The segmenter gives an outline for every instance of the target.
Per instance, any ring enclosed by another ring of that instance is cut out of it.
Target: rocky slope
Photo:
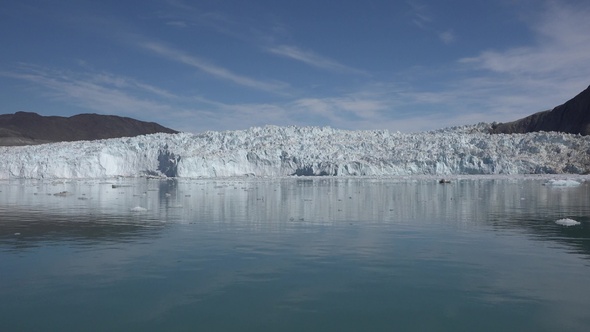
[[[519,120],[507,123],[494,124],[492,127],[492,133],[507,133],[505,134],[536,132],[541,131],[553,131],[573,134],[590,135],[590,86],[588,88],[567,102],[550,110],[539,112]]]
[[[109,115],[87,114],[81,114],[69,117],[51,116],[42,116],[36,113],[24,112],[15,112],[17,113],[0,115],[0,145],[8,146],[37,144],[53,142],[106,139],[110,138],[131,137],[141,135],[157,133],[177,133],[176,131],[162,126],[156,123],[136,120],[131,118]]]

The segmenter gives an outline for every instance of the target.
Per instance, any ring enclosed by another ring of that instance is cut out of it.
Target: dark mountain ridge
[[[157,133],[178,133],[176,131],[153,122],[145,122],[126,117],[110,115],[88,114],[80,114],[69,117],[53,116],[42,116],[36,113],[28,112],[15,112],[17,113],[0,115],[0,145],[25,145],[67,141],[90,140],[125,137],[131,137],[141,135]]]
[[[495,124],[492,127],[492,133],[507,133],[505,134],[545,131],[551,131],[585,135],[590,135],[590,85],[589,87],[567,102],[550,110],[539,112],[518,120],[512,122]]]

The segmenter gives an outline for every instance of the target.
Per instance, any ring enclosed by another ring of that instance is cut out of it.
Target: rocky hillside
[[[550,110],[540,112],[512,122],[496,124],[492,125],[492,133],[505,133],[509,134],[516,133],[523,133],[543,131],[554,131],[575,134],[590,135],[590,86],[588,88],[567,102]]]
[[[178,133],[176,131],[153,122],[146,122],[124,117],[109,115],[87,114],[81,114],[69,117],[51,116],[42,116],[36,113],[24,112],[15,112],[17,113],[0,115],[0,146],[27,145],[66,141],[91,140],[126,137],[157,133]]]

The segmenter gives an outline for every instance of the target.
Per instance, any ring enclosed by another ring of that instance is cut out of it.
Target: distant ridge
[[[512,122],[496,124],[492,125],[492,133],[507,133],[505,134],[545,131],[551,131],[585,135],[590,135],[590,85],[588,88],[567,102],[550,110],[539,112],[518,120]]]
[[[0,115],[0,146],[28,145],[54,142],[86,140],[94,140],[112,138],[128,137],[156,133],[178,133],[176,131],[153,122],[145,122],[130,118],[111,115],[87,114],[80,114],[69,117],[53,116],[42,116],[36,113],[28,112],[15,112],[17,113]]]

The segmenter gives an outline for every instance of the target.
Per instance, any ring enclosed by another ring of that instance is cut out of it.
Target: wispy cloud
[[[180,98],[169,92],[161,89],[129,78],[106,73],[79,73],[68,71],[63,71],[29,65],[22,65],[18,70],[0,73],[0,75],[29,82],[46,90],[45,94],[48,98],[101,113],[131,115],[140,117],[144,115],[156,116],[168,113],[173,110],[169,103],[173,100]],[[155,98],[145,98],[146,95],[155,96]],[[167,99],[164,103],[161,98]]]
[[[170,10],[161,13],[161,18],[165,21],[167,25],[175,25],[179,27],[192,27],[196,26],[209,28],[229,36],[236,37],[241,36],[241,32],[236,28],[237,22],[227,17],[226,14],[216,11],[208,11],[200,9],[193,3],[189,3],[179,0],[168,0],[164,1],[169,5]]]
[[[184,21],[176,20],[172,20],[174,21],[170,21],[166,22],[166,25],[172,26],[180,28],[186,28],[190,25]]]
[[[246,128],[252,126],[261,126],[270,124],[277,125],[324,126],[347,129],[390,129],[407,131],[412,129],[396,126],[390,113],[392,102],[390,94],[385,91],[377,93],[367,91],[354,93],[324,97],[306,97],[278,103],[226,104],[212,101],[208,101],[209,105],[219,110],[219,118],[214,121],[225,128],[234,129]]]
[[[443,43],[448,45],[449,44],[453,43],[456,39],[455,32],[454,34],[453,30],[450,29],[442,32],[440,32],[438,34],[439,38]]]
[[[366,75],[366,72],[342,64],[332,59],[327,58],[308,50],[303,50],[295,46],[285,45],[280,45],[273,47],[267,48],[268,52],[275,54],[304,63],[313,67],[336,72],[359,74]]]
[[[411,17],[412,23],[421,29],[426,29],[428,25],[432,22],[432,19],[427,6],[421,2],[416,0],[410,0],[406,2],[411,8]]]
[[[127,77],[104,72],[86,71],[82,72],[66,71],[26,64],[22,64],[18,69],[0,72],[0,76],[8,77],[30,83],[32,89],[41,89],[40,97],[69,108],[73,107],[82,109],[84,113],[89,110],[104,114],[113,114],[155,121],[163,125],[180,131],[195,132],[214,129],[219,130],[227,129],[224,122],[231,122],[231,115],[226,105],[201,98],[178,95],[152,85]],[[236,128],[243,128],[243,124],[236,124]],[[42,113],[45,110],[30,110]]]
[[[525,22],[533,33],[531,42],[517,47],[500,50],[485,50],[475,56],[459,59],[456,64],[443,68],[436,68],[438,77],[433,80],[442,82],[431,89],[404,84],[398,86],[382,82],[380,87],[372,87],[365,90],[373,93],[358,99],[360,105],[377,105],[368,109],[358,108],[358,112],[349,112],[346,107],[354,104],[354,99],[345,96],[326,98],[308,98],[295,101],[291,107],[305,114],[323,116],[336,125],[345,128],[381,128],[404,131],[430,130],[450,126],[496,121],[503,122],[514,120],[539,111],[550,109],[572,98],[590,84],[590,44],[590,4],[580,3],[566,5],[552,1],[547,1],[541,11]],[[396,78],[398,82],[408,82],[408,76],[427,80],[429,76],[423,72],[409,72]]]
[[[409,130],[424,130],[479,122],[510,121],[541,111],[550,109],[572,98],[590,84],[590,47],[590,20],[590,3],[546,1],[541,11],[534,15],[528,12],[524,22],[532,33],[531,42],[502,50],[485,50],[474,56],[462,58],[447,67],[410,71],[397,77],[397,82],[409,82],[411,77],[426,81],[439,82],[435,87],[429,88],[406,84],[400,89],[388,87],[393,92],[383,99],[389,103],[392,116],[383,118],[381,123],[389,128],[398,128],[398,124],[406,124]]]
[[[239,85],[268,92],[281,93],[288,87],[288,84],[278,81],[263,81],[240,75],[233,72],[227,69],[210,63],[200,58],[156,42],[145,42],[140,44],[141,47],[169,60],[181,63],[202,71],[216,78],[229,81]]]
[[[419,0],[408,0],[406,3],[409,5],[410,9],[411,22],[417,27],[421,29],[430,33],[434,33],[438,37],[440,41],[447,45],[453,43],[456,39],[456,35],[452,29],[438,29],[434,27],[435,23],[430,7]]]
[[[544,14],[540,15],[530,28],[536,33],[537,43],[533,45],[523,46],[501,51],[487,50],[477,56],[461,59],[460,63],[471,64],[483,69],[502,74],[531,74],[537,76],[553,75],[568,76],[582,69],[589,68],[587,65],[590,58],[590,22],[588,18],[590,14],[590,6],[578,7],[558,5],[550,1]],[[577,67],[586,63],[581,69]]]
[[[277,125],[328,125],[336,128],[351,129],[387,129],[395,131],[410,132],[436,129],[448,126],[498,120],[497,113],[470,108],[474,100],[485,99],[485,91],[477,92],[476,88],[429,92],[408,90],[394,85],[380,84],[350,93],[328,96],[305,97],[271,103],[232,103],[195,96],[180,96],[155,86],[130,78],[103,72],[78,72],[54,70],[35,66],[25,65],[18,70],[0,73],[2,75],[29,82],[46,90],[45,96],[51,100],[103,113],[126,115],[141,118],[145,116],[172,128],[193,132],[208,130],[244,129],[252,126]],[[509,100],[510,96],[503,96],[499,102],[505,104],[525,103],[527,99]],[[439,113],[436,108],[446,111]]]
[[[520,99],[515,96],[528,96],[529,103],[534,106],[540,102],[545,104],[544,109],[573,97],[572,92],[579,92],[590,84],[590,33],[590,19],[590,4],[585,3],[576,5],[547,1],[542,12],[530,21],[530,28],[534,33],[534,43],[504,50],[486,50],[476,56],[459,59],[459,64],[469,69],[476,69],[484,76],[470,78],[470,86],[474,88],[501,91],[509,103]]]
[[[590,84],[590,20],[590,4],[564,5],[549,1],[542,12],[525,22],[532,33],[531,41],[513,48],[485,50],[468,57],[461,58],[445,67],[411,69],[393,74],[389,82],[378,82],[372,77],[360,85],[343,92],[344,88],[327,91],[301,91],[302,95],[268,99],[264,102],[241,103],[238,99],[216,100],[184,95],[177,91],[173,92],[137,79],[89,69],[83,72],[52,70],[45,67],[26,66],[0,74],[31,83],[44,89],[45,97],[100,112],[140,116],[147,113],[170,127],[190,131],[241,129],[269,124],[284,125],[326,125],[348,129],[386,129],[407,132],[436,129],[448,126],[496,121],[510,121],[563,103]],[[140,38],[143,42],[136,45],[152,54],[208,74],[215,78],[258,90],[282,93],[289,87],[281,82],[260,80],[238,74],[193,55],[158,42],[151,42]],[[266,51],[324,70],[356,73],[356,69],[348,67],[332,59],[293,46],[284,45],[271,48]],[[455,37],[453,30],[448,30],[448,35],[438,37],[451,43]],[[423,16],[419,21],[425,24],[431,22],[429,16]],[[413,82],[434,82],[420,85]]]
[[[323,126],[330,126],[335,128],[355,130],[360,129],[368,130],[381,129],[387,129],[391,131],[412,132],[426,131],[452,126],[477,123],[482,121],[491,122],[497,119],[491,114],[476,110],[466,112],[462,109],[456,112],[423,112],[419,109],[425,105],[429,107],[438,101],[444,101],[447,105],[440,105],[441,109],[453,103],[454,93],[449,93],[446,99],[436,94],[428,95],[405,93],[401,91],[394,92],[387,89],[376,92],[363,92],[327,97],[302,98],[278,104],[255,104],[219,105],[223,111],[217,114],[225,114],[214,121],[225,128],[235,129],[272,124],[276,125]]]
[[[158,96],[169,99],[178,99],[179,97],[170,92],[152,85],[141,82],[131,78],[125,77],[119,75],[115,75],[110,73],[101,72],[99,73],[93,74],[88,77],[88,81],[96,85],[111,86],[119,90],[124,89],[130,89],[142,91],[149,94]]]
[[[275,36],[285,34],[282,25],[274,20],[275,16],[267,17],[257,16],[255,20],[239,15],[233,15],[228,11],[222,11],[209,8],[201,3],[178,0],[166,0],[169,9],[159,15],[168,26],[172,22],[181,22],[184,27],[204,27],[218,33],[244,42],[257,44],[262,43],[268,43],[275,40]]]
[[[187,11],[191,11],[195,9],[183,1],[181,0],[165,0],[164,2],[171,6],[176,7],[182,10]]]
[[[199,7],[180,0],[166,0],[173,10],[164,17],[166,24],[187,27],[206,27],[218,33],[237,39],[255,49],[261,49],[267,52],[306,64],[319,69],[335,72],[362,75],[369,75],[364,71],[341,63],[336,60],[296,46],[283,44],[279,40],[289,34],[289,30],[276,16],[268,15],[255,20],[245,17],[231,16],[231,13],[200,9]],[[213,66],[203,59],[193,56],[204,68]],[[165,53],[171,55],[170,48],[158,43],[158,51],[163,54],[162,47],[169,48]],[[176,49],[174,53],[180,53]]]

